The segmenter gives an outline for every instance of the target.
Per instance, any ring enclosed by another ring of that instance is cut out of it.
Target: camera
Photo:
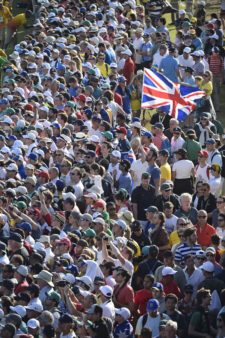
[[[103,240],[108,241],[108,237],[106,235],[105,237],[104,235]]]
[[[56,284],[56,286],[60,287],[64,287],[69,284],[67,281],[61,280],[62,281],[58,281]]]

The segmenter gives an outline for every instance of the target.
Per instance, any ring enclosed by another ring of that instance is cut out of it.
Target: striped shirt
[[[201,246],[199,244],[195,244],[193,247],[189,247],[185,240],[184,244],[179,247],[178,248],[175,253],[175,261],[182,263],[184,263],[184,257],[189,254],[196,255],[196,252],[200,250],[201,250]]]
[[[209,68],[213,75],[213,76],[220,77],[221,77],[222,72],[223,74],[224,62],[223,57],[219,55],[215,55],[214,52],[211,57],[209,59]]]

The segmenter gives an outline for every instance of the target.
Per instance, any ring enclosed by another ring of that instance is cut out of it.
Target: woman
[[[212,79],[212,75],[211,71],[206,71],[203,75],[203,79],[200,83],[200,87],[199,88],[205,92],[206,96],[211,96],[213,90]]]
[[[203,181],[202,183],[202,181],[198,181],[196,185],[196,192],[193,194],[192,199],[192,203],[195,208],[197,208],[198,202],[199,197],[203,195],[202,186]]]
[[[201,145],[200,143],[196,141],[197,137],[195,132],[193,129],[189,129],[186,134],[187,138],[183,145],[183,150],[184,148],[187,152],[187,158],[195,164],[199,163],[198,162],[198,151],[202,150],[201,149]]]
[[[130,143],[133,151],[136,157],[137,160],[138,158],[138,152],[141,145],[141,123],[137,121],[135,121],[130,125],[132,133],[132,135]]]
[[[133,118],[135,116],[139,117],[140,116],[141,108],[141,98],[142,94],[141,90],[142,86],[140,75],[137,75],[133,78],[132,82],[129,87],[131,94],[131,106],[132,114]]]
[[[185,149],[180,149],[175,152],[176,156],[177,162],[174,163],[172,169],[172,180],[174,183],[174,192],[175,194],[180,195],[185,192],[189,192],[191,195],[193,191],[192,177],[193,178],[195,174],[194,171],[194,163],[187,159],[187,153]]]
[[[169,241],[169,237],[167,232],[165,228],[165,214],[161,212],[159,212],[154,215],[153,220],[155,227],[150,234],[151,239],[152,243],[153,243],[159,247],[159,254],[158,259],[161,260],[163,259],[163,252],[170,249]]]
[[[117,213],[123,214],[124,211],[128,210],[128,208],[126,204],[127,200],[126,194],[125,194],[123,190],[121,190],[117,192],[114,197],[116,205],[117,211]]]
[[[202,113],[200,117],[200,121],[197,123],[196,124],[194,128],[195,132],[196,132],[197,138],[199,142],[202,146],[205,146],[205,144],[208,139],[213,137],[216,133],[216,129],[215,125],[211,122],[209,121],[210,115],[209,113]]]
[[[224,312],[220,314],[219,315],[217,319],[217,333],[216,338],[224,338],[225,336],[225,314]]]
[[[179,127],[175,127],[173,130],[173,135],[171,141],[171,152],[173,156],[174,162],[176,162],[176,158],[175,153],[178,149],[182,148],[185,141],[184,140],[181,136],[181,128]]]

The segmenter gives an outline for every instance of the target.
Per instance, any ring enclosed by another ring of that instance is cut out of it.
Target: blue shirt
[[[106,110],[102,109],[100,112],[101,118],[105,121],[111,124],[110,118],[109,115]]]
[[[120,337],[127,338],[133,338],[133,328],[129,321],[127,320],[126,320],[120,324],[117,324],[114,330],[113,337],[116,338],[122,338]]]
[[[146,42],[148,43],[143,43],[141,49],[142,52],[145,52],[147,49],[148,54],[149,54],[152,48],[152,45],[150,41]],[[148,61],[152,60],[152,56],[151,58],[149,55],[146,55],[142,56],[142,62]]]
[[[158,166],[154,164],[155,165],[150,166],[147,170],[148,174],[149,172],[151,176],[150,183],[151,185],[155,186],[154,181],[156,179],[160,179],[161,174],[160,170]]]
[[[123,188],[126,189],[129,194],[131,194],[132,184],[132,179],[130,174],[128,173],[124,175],[122,173],[120,176],[118,182],[119,185],[118,188],[119,189]]]
[[[192,46],[193,44],[196,48],[196,50],[204,49],[203,48],[202,42],[200,38],[196,37],[196,38],[192,40]]]
[[[160,70],[162,70],[163,74],[167,77],[172,81],[178,83],[178,77],[176,71],[179,67],[178,62],[172,55],[167,55],[166,57],[161,60],[159,67]]]
[[[122,96],[123,106],[123,110],[124,110],[126,114],[131,114],[131,105],[130,103],[131,95],[130,91],[128,87],[123,91],[121,87],[119,85],[116,90],[116,93],[120,94]]]
[[[189,77],[191,78],[185,77],[184,79],[184,83],[188,84],[195,87],[197,86],[195,82],[195,80],[194,76]]]

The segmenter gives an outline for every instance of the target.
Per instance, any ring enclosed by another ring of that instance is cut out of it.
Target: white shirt
[[[192,285],[194,290],[193,297],[195,296],[197,292],[198,286],[205,278],[203,274],[201,269],[195,267],[195,269],[194,271],[190,276],[187,272],[187,268],[186,266],[183,270],[186,278],[187,284],[191,284]]]
[[[152,332],[152,336],[153,338],[159,336],[159,324],[161,320],[161,316],[160,313],[157,317],[153,318],[148,315],[147,320],[144,326],[144,327],[149,328],[151,328]],[[142,328],[142,324],[143,316],[141,316],[138,320],[136,327],[135,334],[136,335],[140,335],[141,333]],[[164,319],[170,319],[168,315],[164,314],[163,315]]]
[[[174,215],[173,214],[171,218],[166,218],[165,221],[165,229],[167,230],[168,234],[172,233],[175,230],[178,217]]]
[[[184,59],[184,56],[183,55],[179,55],[177,59],[180,66],[184,66],[186,69],[186,67],[190,67],[192,68],[194,64],[193,56],[189,55],[188,59]],[[181,73],[182,79],[184,79],[184,77],[185,73],[184,68],[179,68]]]
[[[108,171],[111,175],[113,178],[113,172],[116,168],[117,172],[116,179],[118,181],[119,178],[121,174],[121,171],[119,169],[119,163],[117,163],[114,167],[110,162],[108,169]]]
[[[161,56],[163,55],[160,55],[159,50],[158,52],[154,54],[153,59],[153,66],[155,66],[159,67],[160,64],[162,59],[163,59],[168,55],[168,51],[164,54],[166,55]]]
[[[147,172],[148,166],[148,165],[147,161],[143,162],[141,161],[143,160],[139,159],[137,160],[132,162],[131,169],[134,173],[134,184],[133,189],[140,185],[141,183],[141,179],[142,173]]]
[[[74,193],[77,199],[77,200],[82,199],[80,198],[84,195],[83,194],[84,187],[81,181],[80,180],[77,184],[73,185],[72,185],[75,191]]]
[[[114,320],[115,316],[115,308],[114,303],[110,300],[105,302],[100,305],[102,307],[103,311],[103,316],[106,317],[110,318],[110,319]]]
[[[31,247],[33,247],[35,243],[35,241],[31,235],[30,235],[26,237],[26,241],[30,244]]]
[[[196,166],[196,168],[197,168],[195,172],[196,172],[196,182],[201,181],[207,182],[207,183],[209,182],[209,178],[207,172],[208,174],[208,165],[204,166],[205,167],[200,167],[200,165]]]
[[[222,227],[217,227],[216,230],[217,235],[221,238],[220,239],[224,238],[225,236],[225,229],[221,228]]]
[[[174,135],[171,140],[171,152],[173,153],[179,149],[181,149],[182,148],[185,141],[184,140],[180,135],[180,138],[179,136],[177,140],[176,138],[175,140]]]
[[[144,43],[144,39],[141,37],[139,38],[135,38],[133,44],[133,46],[136,52],[135,55],[135,62],[136,64],[140,64],[141,62],[142,57],[138,52],[137,54],[137,50],[141,49],[142,44]]]
[[[172,171],[176,172],[176,179],[185,179],[190,178],[191,171],[194,167],[194,165],[192,161],[188,160],[179,160],[173,164]]]
[[[208,151],[209,156],[207,162],[210,166],[213,164],[219,164],[222,169],[222,158],[220,154],[216,148],[215,150],[214,150],[210,152]]]
[[[114,290],[114,288],[116,284],[116,282],[112,275],[107,277],[106,276],[105,281],[106,285],[108,285],[112,287]]]
[[[122,265],[122,264],[119,259],[114,259],[114,263],[116,267],[121,266],[125,267],[131,275],[131,276],[133,275],[134,267],[132,263],[130,261],[126,260],[125,259],[125,264]]]
[[[216,198],[220,195],[220,193],[222,186],[222,180],[221,176],[216,178],[214,176],[210,176],[209,182],[210,186],[210,190],[212,194],[214,194]]]

